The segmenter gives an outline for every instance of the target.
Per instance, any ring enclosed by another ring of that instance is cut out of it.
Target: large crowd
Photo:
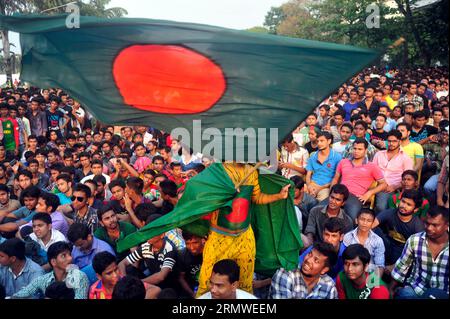
[[[195,152],[162,130],[148,126],[118,127],[103,124],[60,88],[43,89],[18,85],[0,90],[0,291],[0,298],[99,299],[189,299],[193,298],[374,299],[449,298],[448,240],[449,174],[448,140],[449,124],[448,70],[444,68],[416,69],[387,69],[374,67],[365,70],[345,83],[314,110],[301,125],[280,143],[278,153],[278,173],[291,181],[295,189],[294,204],[303,248],[299,252],[298,269],[278,269],[271,278],[255,272],[252,289],[240,289],[240,268],[234,260],[224,259],[214,264],[207,293],[197,294],[199,273],[203,262],[203,250],[208,239],[177,228],[160,234],[129,250],[118,251],[117,242],[173,210],[183,193],[187,181],[209,167],[216,159]]]

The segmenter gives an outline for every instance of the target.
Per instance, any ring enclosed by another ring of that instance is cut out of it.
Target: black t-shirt
[[[310,154],[313,152],[317,151],[318,149],[317,145],[314,149],[314,146],[313,148],[311,142],[309,142],[305,144],[305,148],[308,152]]]
[[[203,259],[201,254],[195,257],[188,249],[184,249],[178,254],[177,265],[177,269],[179,273],[184,272],[186,280],[193,291],[195,287],[198,286],[198,279]]]
[[[388,237],[392,245],[403,247],[407,240],[411,235],[419,232],[424,231],[424,225],[419,217],[415,216],[407,223],[401,221],[397,213],[397,207],[392,209],[388,209],[379,213],[376,218],[377,218],[383,231]]]
[[[386,148],[382,148],[378,147],[377,143],[372,142],[374,141],[381,141],[385,142],[387,140],[388,134],[386,131],[384,131],[380,133],[375,130],[373,130],[370,140],[371,144],[372,144],[378,149],[384,149]]]
[[[379,112],[380,105],[379,102],[374,99],[373,98],[371,105],[370,103],[369,109],[366,105],[365,100],[359,102],[358,107],[360,107],[362,111],[363,111],[367,112],[371,119],[374,120],[378,114]]]
[[[162,204],[162,207],[160,208],[158,213],[164,215],[170,212],[174,209],[174,205],[169,202],[164,200]]]
[[[60,128],[59,123],[60,119],[64,117],[64,115],[61,111],[57,110],[53,113],[52,113],[48,110],[44,111],[46,112],[48,127],[49,130],[60,130]]]
[[[412,129],[410,137],[410,140],[414,142],[418,142],[432,135],[434,135],[438,134],[438,130],[436,127],[428,125],[426,125],[418,132],[414,131],[414,129]]]

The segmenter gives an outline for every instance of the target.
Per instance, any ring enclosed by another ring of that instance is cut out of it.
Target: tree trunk
[[[5,66],[6,80],[7,85],[12,86],[13,81],[12,80],[12,72],[10,56],[10,49],[9,51],[10,46],[8,34],[8,30],[0,30],[1,38],[2,38],[3,50],[3,54]]]
[[[402,0],[395,0],[400,11],[404,16],[407,23],[414,37],[416,43],[419,49],[421,57],[424,61],[426,68],[431,64],[431,54],[427,48],[414,23],[411,9],[409,0],[405,0],[405,8]]]

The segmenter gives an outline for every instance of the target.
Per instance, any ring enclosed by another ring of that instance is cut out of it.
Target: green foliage
[[[385,49],[401,36],[407,40],[403,46],[388,50],[388,54],[392,63],[403,65],[426,65],[438,60],[442,63],[448,63],[448,0],[443,0],[423,8],[415,8],[416,0],[397,0],[388,6],[384,0],[292,0],[278,7],[272,7],[266,16],[264,25],[269,28],[271,33],[314,40],[325,41],[378,49]],[[373,28],[369,29],[366,25],[366,20],[372,12],[365,9],[372,4],[376,4],[380,11],[380,28]],[[412,24],[407,22],[407,13],[412,15]]]

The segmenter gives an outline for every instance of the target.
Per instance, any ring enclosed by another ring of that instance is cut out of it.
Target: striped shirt
[[[411,235],[407,241],[401,257],[397,261],[391,274],[393,279],[401,283],[406,283],[410,285],[419,296],[426,290],[430,288],[435,288],[443,290],[448,294],[449,292],[449,249],[448,242],[444,249],[439,253],[435,260],[433,260],[431,251],[428,247],[428,242],[425,231]]]
[[[385,247],[382,238],[376,234],[370,229],[369,235],[363,245],[369,252],[371,256],[371,258],[368,271],[370,272],[374,271],[378,267],[385,267]],[[344,235],[343,243],[347,246],[354,244],[362,244],[357,236],[357,232],[358,228],[357,228],[349,232]]]
[[[336,289],[334,280],[327,275],[322,275],[317,283],[309,293],[308,288],[299,269],[292,271],[288,271],[283,268],[279,268],[272,279],[271,291],[270,293],[271,299],[338,299],[337,289]]]
[[[176,262],[177,256],[176,248],[173,243],[167,240],[164,240],[164,243],[161,249],[157,252],[153,252],[152,245],[147,242],[142,244],[133,252],[128,255],[125,259],[131,264],[132,264],[143,259],[145,264],[149,270],[151,274],[157,273],[163,268],[168,268],[172,270]]]

